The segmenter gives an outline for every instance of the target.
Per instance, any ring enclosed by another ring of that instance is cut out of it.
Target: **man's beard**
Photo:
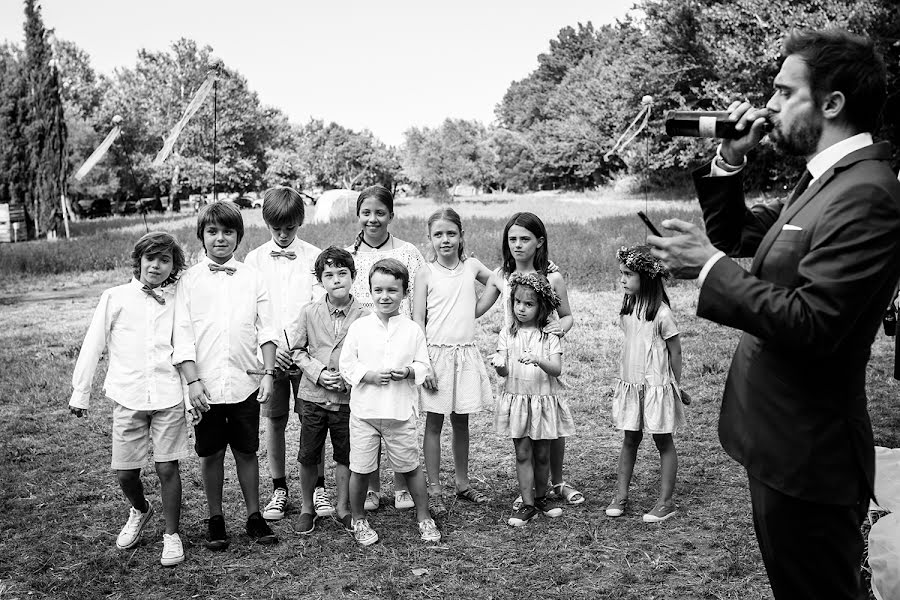
[[[781,151],[792,156],[810,156],[816,153],[823,128],[823,120],[817,113],[810,111],[801,119],[796,121],[791,131],[786,132],[778,125],[770,135],[777,148]]]

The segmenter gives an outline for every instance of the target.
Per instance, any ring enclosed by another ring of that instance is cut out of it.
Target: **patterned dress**
[[[418,248],[409,242],[403,242],[395,248],[386,250],[380,249],[369,252],[359,251],[353,255],[354,262],[357,273],[351,288],[352,295],[368,310],[373,310],[374,304],[372,300],[369,285],[369,272],[371,268],[377,261],[387,258],[394,258],[408,268],[410,280],[407,296],[400,303],[400,314],[412,318],[412,310],[411,299],[413,298],[416,273],[421,266],[425,264],[425,260]],[[345,249],[353,254],[354,248],[352,244]]]

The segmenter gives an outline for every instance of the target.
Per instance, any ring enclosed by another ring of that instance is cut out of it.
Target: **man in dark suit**
[[[684,221],[668,220],[661,224],[678,233],[671,237],[648,237],[654,251],[678,277],[699,279],[698,316],[744,331],[728,374],[719,421],[719,436],[724,449],[747,469],[755,530],[774,596],[779,599],[865,598],[859,571],[863,547],[860,529],[873,490],[874,470],[873,434],[866,407],[865,372],[873,340],[900,274],[900,185],[890,169],[888,145],[871,141],[886,96],[885,67],[869,40],[836,30],[795,32],[785,40],[783,64],[774,81],[775,92],[764,109],[736,103],[730,109],[739,130],[749,130],[741,139],[722,142],[713,161],[693,174],[708,233]],[[768,137],[785,153],[805,157],[808,171],[790,199],[745,208],[741,172],[748,152],[763,139],[767,120],[774,127]],[[749,273],[726,256],[754,256]]]

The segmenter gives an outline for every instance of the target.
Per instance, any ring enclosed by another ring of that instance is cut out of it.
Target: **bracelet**
[[[722,147],[721,143],[717,146],[715,160],[719,168],[729,173],[734,173],[743,169],[747,163],[747,159],[746,155],[744,156],[741,165],[733,165],[724,159],[721,152]]]
[[[196,379],[187,383],[187,385],[190,385],[197,382],[199,382],[202,380],[199,378]]]

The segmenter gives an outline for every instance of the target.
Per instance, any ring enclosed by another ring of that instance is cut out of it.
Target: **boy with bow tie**
[[[181,280],[176,294],[173,363],[178,366],[188,385],[187,407],[195,429],[195,449],[200,458],[201,471],[209,512],[207,549],[224,550],[229,544],[222,508],[225,450],[230,445],[247,511],[246,533],[260,544],[276,543],[277,538],[259,512],[259,479],[258,460],[260,404],[266,403],[272,395],[278,332],[274,327],[270,298],[260,272],[234,259],[234,253],[244,234],[243,221],[238,207],[230,202],[217,202],[204,207],[198,215],[197,234],[206,252],[204,260],[187,270]],[[246,372],[259,369],[257,349],[261,349],[265,372],[261,381]]]
[[[183,252],[174,238],[167,233],[153,232],[145,235],[137,242],[132,253],[133,278],[129,283],[106,290],[102,295],[80,350],[73,375],[73,391],[69,406],[72,414],[82,418],[88,409],[92,382],[101,354],[108,349],[109,365],[104,385],[105,394],[113,401],[112,437],[112,468],[116,470],[119,485],[131,505],[129,518],[116,540],[117,548],[124,550],[135,547],[140,542],[140,535],[154,509],[145,496],[139,472],[147,461],[151,441],[156,469],[160,482],[165,529],[161,559],[162,566],[172,566],[184,560],[183,546],[178,532],[180,518],[182,489],[178,461],[190,456],[181,382],[178,372],[172,364],[173,345],[174,297],[177,278],[185,264]]]
[[[299,193],[288,187],[278,186],[265,190],[262,214],[272,239],[248,253],[245,262],[261,273],[271,300],[277,330],[284,333],[277,341],[276,362],[280,372],[274,383],[273,397],[261,409],[261,416],[267,418],[265,435],[269,470],[273,483],[273,495],[261,514],[268,520],[280,520],[284,518],[288,500],[288,488],[286,474],[286,430],[289,418],[291,397],[296,395],[300,380],[300,372],[293,364],[290,352],[288,333],[296,329],[299,316],[304,306],[310,302],[322,297],[324,292],[313,275],[313,266],[320,249],[298,238],[297,234],[304,221],[305,213],[303,200]],[[315,491],[315,502],[318,516],[332,515],[334,511],[324,487],[324,462],[320,462]]]

